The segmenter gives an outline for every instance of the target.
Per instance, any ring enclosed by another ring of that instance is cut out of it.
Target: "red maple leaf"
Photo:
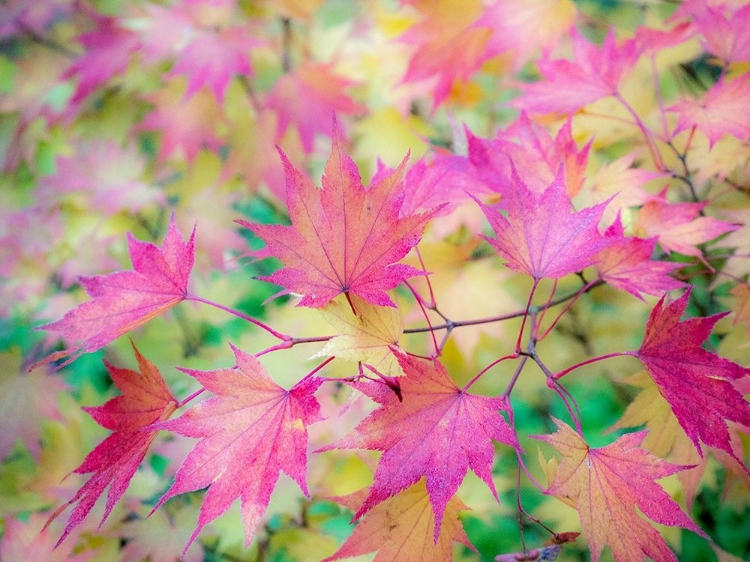
[[[701,441],[707,445],[723,449],[742,464],[741,459],[737,459],[730,443],[727,421],[733,421],[750,428],[750,406],[731,381],[735,381],[750,374],[750,370],[702,348],[701,343],[706,340],[717,321],[730,313],[723,313],[704,318],[692,318],[680,321],[689,301],[690,291],[686,291],[680,298],[665,306],[663,296],[652,311],[647,322],[643,341],[638,351],[628,352],[641,361],[665,398],[683,429],[702,456]]]
[[[612,245],[602,250],[598,256],[599,262],[596,267],[602,279],[614,287],[626,291],[643,300],[641,293],[656,295],[685,286],[685,284],[669,276],[669,274],[682,266],[678,263],[660,261],[651,259],[657,240],[656,238],[643,239],[635,237],[625,237],[619,212],[616,221],[605,231],[605,236],[615,240]]]
[[[422,273],[414,267],[395,263],[405,256],[418,242],[425,225],[433,213],[428,213],[398,218],[403,202],[402,178],[405,166],[405,159],[395,172],[382,178],[368,189],[364,188],[355,164],[341,149],[338,134],[334,134],[332,152],[322,180],[323,189],[318,189],[310,179],[294,168],[285,155],[281,153],[287,176],[287,202],[292,226],[253,224],[243,220],[238,221],[265,241],[269,253],[280,260],[286,267],[263,279],[287,288],[278,295],[294,292],[304,295],[298,306],[322,307],[341,293],[355,294],[376,305],[395,306],[385,291],[393,288],[408,278]]]
[[[672,498],[654,481],[688,468],[663,461],[639,446],[646,435],[646,431],[624,435],[610,445],[599,448],[590,448],[580,435],[559,420],[553,418],[558,428],[557,433],[534,437],[553,446],[563,455],[558,467],[547,470],[550,481],[546,493],[557,497],[577,510],[583,530],[588,540],[593,562],[597,562],[605,545],[609,544],[617,562],[641,560],[648,556],[655,560],[677,562],[676,557],[655,528],[637,514],[636,507],[651,520],[666,525],[682,527],[706,536],[689,518]]]
[[[110,400],[102,406],[84,408],[98,424],[114,432],[98,445],[73,472],[77,474],[95,473],[77,492],[69,501],[56,510],[48,520],[48,524],[67,507],[77,502],[58,541],[58,545],[66,538],[73,528],[80,524],[94,506],[97,500],[109,486],[104,514],[100,524],[107,518],[116,503],[122,497],[154,438],[158,430],[149,428],[154,422],[165,420],[175,411],[177,404],[156,367],[141,355],[133,345],[140,372],[118,368],[104,362],[114,383],[123,394]]]
[[[68,358],[59,368],[68,364],[84,353],[97,350],[129,331],[143,324],[187,298],[187,285],[194,259],[194,230],[187,242],[181,237],[172,215],[167,233],[160,248],[151,243],[139,241],[128,233],[128,244],[133,270],[91,277],[81,277],[80,281],[92,300],[80,304],[58,321],[36,328],[58,332],[67,340],[80,342],[76,348],[54,353],[33,367],[56,360]]]
[[[324,450],[339,448],[358,448],[383,451],[369,493],[354,516],[359,517],[381,502],[412,485],[424,477],[435,515],[435,541],[437,538],[446,506],[459,487],[469,468],[483,480],[497,499],[491,471],[494,455],[493,440],[520,448],[515,435],[499,412],[508,408],[503,399],[470,394],[458,388],[439,361],[428,362],[406,355],[396,354],[405,375],[399,379],[403,401],[386,385],[371,383],[351,383],[354,387],[382,405],[355,428],[352,433]]]
[[[174,483],[156,505],[154,510],[173,496],[208,487],[195,529],[186,548],[191,544],[205,525],[226,511],[236,498],[240,498],[243,524],[248,545],[268,505],[271,494],[282,470],[298,483],[303,492],[308,495],[306,480],[308,425],[320,419],[320,406],[313,394],[323,381],[316,377],[306,377],[288,391],[277,385],[257,359],[232,346],[238,367],[208,371],[183,370],[199,381],[205,388],[217,395],[197,405],[178,418],[157,425],[159,429],[166,429],[188,437],[201,438],[176,474]]]
[[[535,279],[547,278],[559,278],[584,269],[596,263],[598,252],[614,241],[605,238],[598,232],[598,224],[604,209],[609,201],[572,213],[572,208],[563,177],[563,171],[561,166],[556,178],[540,196],[530,191],[514,170],[513,185],[508,194],[506,205],[508,212],[506,218],[494,209],[478,201],[497,236],[495,239],[484,237],[506,261],[506,265],[511,269],[528,274]]]

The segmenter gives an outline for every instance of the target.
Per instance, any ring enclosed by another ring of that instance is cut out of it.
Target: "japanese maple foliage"
[[[593,562],[598,561],[605,544],[611,547],[616,560],[642,560],[646,555],[655,560],[676,562],[677,558],[657,531],[635,512],[636,507],[649,518],[664,525],[681,526],[700,534],[705,534],[680,508],[676,502],[654,481],[688,468],[668,463],[655,457],[639,446],[646,432],[638,432],[625,435],[607,447],[591,448],[579,435],[563,422],[553,418],[558,429],[555,434],[536,437],[555,447],[563,455],[559,465],[548,465],[549,486],[546,493],[556,496],[576,508],[589,541]]]
[[[430,213],[401,217],[399,213],[403,200],[403,177],[406,161],[394,172],[367,189],[363,186],[354,162],[341,149],[338,133],[334,133],[332,153],[326,165],[322,189],[317,188],[311,180],[295,169],[283,153],[287,182],[287,200],[292,226],[262,225],[238,221],[263,239],[270,254],[279,259],[287,266],[264,279],[287,288],[279,294],[293,292],[303,295],[299,306],[323,307],[340,293],[357,295],[376,305],[395,306],[386,292],[420,271],[413,267],[398,263],[418,242]]]
[[[84,408],[98,424],[114,432],[99,444],[73,472],[80,474],[94,473],[70,500],[53,513],[50,521],[68,506],[76,504],[58,541],[58,546],[93,508],[97,500],[108,487],[106,505],[102,520],[102,524],[125,492],[132,478],[145,456],[158,431],[150,427],[153,423],[169,418],[177,406],[177,402],[170,392],[156,367],[139,353],[133,345],[140,372],[118,368],[106,363],[110,378],[123,393],[101,406]]]
[[[357,388],[382,406],[360,424],[352,433],[329,447],[342,448],[360,448],[384,451],[374,476],[374,483],[354,516],[359,517],[383,501],[424,478],[435,516],[435,537],[437,541],[444,512],[450,499],[458,489],[470,467],[497,497],[491,473],[494,448],[493,440],[518,448],[517,438],[500,413],[506,406],[503,399],[473,395],[458,388],[438,360],[430,362],[399,355],[399,362],[406,375],[400,382],[400,396],[381,385],[355,383]]]
[[[313,394],[323,381],[315,376],[304,378],[291,389],[286,390],[278,386],[255,357],[233,347],[237,368],[202,372],[186,371],[215,396],[195,406],[180,417],[154,426],[201,440],[190,453],[177,473],[173,484],[154,509],[175,495],[208,487],[208,491],[200,513],[197,526],[186,547],[190,545],[204,526],[224,512],[235,499],[240,498],[246,545],[250,542],[270,499],[271,493],[282,470],[298,483],[304,494],[308,494],[306,479],[307,453],[307,425],[319,420],[319,405]]]
[[[735,454],[730,445],[727,422],[733,421],[750,428],[750,406],[732,382],[750,375],[750,369],[718,356],[700,347],[718,320],[727,314],[721,314],[706,318],[695,318],[679,321],[688,304],[689,291],[685,291],[680,298],[666,305],[663,296],[652,311],[646,325],[643,341],[638,351],[632,353],[643,363],[664,397],[669,403],[680,424],[701,454],[701,442],[724,450],[731,455]]]
[[[82,277],[79,281],[93,299],[83,303],[67,313],[61,320],[39,327],[60,333],[67,341],[76,343],[77,347],[51,354],[44,362],[68,358],[61,366],[69,363],[83,353],[97,350],[124,334],[166,311],[187,298],[188,279],[194,263],[194,230],[187,242],[182,238],[172,216],[169,229],[160,248],[151,243],[139,241],[129,234],[128,244],[133,270],[92,277]]]
[[[716,553],[721,561],[750,558],[746,511],[750,502],[750,346],[750,144],[750,8],[737,1],[640,2],[636,11],[622,3],[563,0],[423,0],[355,2],[210,0],[114,2],[2,2],[0,24],[0,558],[103,560],[246,560],[336,560],[371,554],[377,562],[422,561],[643,560],[701,562]],[[108,274],[120,262],[116,239],[126,240],[132,268]],[[111,433],[92,448],[102,427]]]
[[[556,178],[539,197],[531,192],[515,172],[513,176],[513,184],[505,204],[508,210],[507,218],[488,206],[480,204],[497,236],[486,239],[506,261],[506,265],[513,270],[525,273],[538,280],[542,278],[560,278],[595,264],[598,252],[615,241],[601,236],[598,225],[605,203],[574,212],[565,186],[561,167]]]

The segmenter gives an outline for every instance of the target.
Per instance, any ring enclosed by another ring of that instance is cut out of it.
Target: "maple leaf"
[[[417,483],[375,506],[361,521],[337,552],[323,561],[325,562],[357,556],[378,550],[373,562],[443,562],[451,559],[453,541],[472,547],[458,517],[458,512],[468,509],[455,495],[446,503],[445,514],[440,523],[437,540],[433,540],[433,530],[435,526],[435,515],[431,506],[424,479],[420,479]],[[367,494],[366,489],[344,497],[337,497],[332,499],[356,511]]]
[[[78,74],[80,80],[70,101],[71,109],[76,107],[98,87],[117,74],[124,73],[130,61],[132,54],[138,50],[140,43],[138,36],[131,31],[120,27],[116,18],[106,17],[93,13],[93,19],[97,26],[96,30],[81,35],[77,39],[87,50],[69,67],[62,74],[63,80]]]
[[[625,237],[619,212],[616,219],[605,233],[605,237],[610,237],[614,239],[613,244],[600,252],[598,257],[599,262],[596,266],[600,276],[605,281],[616,288],[627,291],[643,301],[642,293],[657,295],[686,286],[668,275],[675,270],[680,268],[682,264],[653,260],[651,259],[657,240],[656,238],[644,239],[633,237]]]
[[[558,132],[554,139],[545,128],[531,121],[526,113],[522,112],[521,116],[505,131],[499,131],[495,139],[487,140],[469,134],[468,143],[469,158],[490,185],[495,186],[498,192],[505,194],[512,177],[512,168],[516,171],[530,190],[540,194],[554,179],[562,163],[565,180],[569,196],[573,197],[582,189],[591,141],[580,152],[572,136],[572,122],[569,118]]]
[[[747,325],[749,338],[750,336],[750,284],[744,283],[740,283],[733,288],[730,292],[736,299],[735,316],[733,321],[733,325],[741,322]]]
[[[133,144],[123,147],[112,141],[103,141],[99,140],[95,143],[82,143],[75,148],[74,156],[57,156],[55,174],[41,178],[38,184],[38,197],[46,201],[59,201],[65,194],[81,192],[91,197],[91,208],[96,208],[99,213],[116,214],[126,209],[134,213],[154,204],[167,204],[163,191],[142,181],[145,168],[145,159]]]
[[[216,135],[217,123],[222,122],[222,114],[214,97],[208,91],[198,90],[188,98],[183,93],[184,81],[175,79],[164,88],[147,96],[147,100],[155,104],[155,108],[133,129],[137,131],[158,131],[162,135],[158,158],[162,162],[180,148],[189,162],[193,161],[203,146],[216,151],[220,148],[221,142]]]
[[[644,370],[627,378],[621,382],[640,388],[640,392],[628,406],[622,416],[610,429],[626,428],[644,425],[648,433],[643,442],[643,446],[657,456],[682,465],[692,465],[695,467],[676,474],[682,486],[687,507],[691,507],[708,462],[708,456],[702,458],[680,425],[669,404],[661,394],[656,384]],[[729,428],[731,444],[734,452],[733,457],[719,450],[712,449],[713,456],[728,470],[728,475],[734,475],[750,483],[750,475],[738,460],[743,457],[742,448],[736,435],[738,426],[731,424]]]
[[[711,217],[698,215],[709,202],[687,203],[669,203],[665,198],[665,191],[658,196],[654,197],[639,210],[635,226],[636,232],[657,237],[660,245],[667,252],[674,251],[687,255],[699,257],[703,254],[696,246],[714,239],[722,235],[737,229],[736,225]]]
[[[0,353],[0,417],[2,421],[2,431],[0,431],[0,462],[11,452],[16,441],[20,439],[36,459],[39,455],[42,424],[45,419],[60,419],[56,398],[58,393],[66,391],[68,387],[59,377],[49,376],[42,370],[34,370],[28,373],[24,372],[20,350],[12,349],[7,352]]]
[[[160,248],[151,243],[139,241],[128,233],[128,244],[133,270],[90,277],[81,277],[80,281],[92,300],[80,304],[57,321],[37,328],[61,333],[68,340],[79,341],[78,347],[54,353],[34,366],[65,358],[65,362],[57,367],[58,369],[68,364],[84,353],[97,350],[129,331],[143,324],[188,298],[187,285],[194,259],[194,228],[189,240],[185,242],[178,230],[172,215],[167,233]]]
[[[58,544],[68,536],[72,529],[81,523],[94,506],[97,500],[109,485],[105,509],[100,525],[104,522],[117,502],[124,494],[130,481],[144,458],[150,445],[156,436],[157,430],[148,428],[151,424],[168,418],[176,409],[177,401],[171,394],[158,369],[133,347],[140,372],[115,367],[105,361],[105,365],[113,382],[122,393],[101,406],[84,408],[98,424],[114,432],[95,448],[73,472],[77,474],[94,473],[72,498],[53,513],[48,523],[69,506],[78,503],[72,511]]]
[[[747,61],[750,57],[750,40],[747,33],[750,23],[750,5],[739,2],[736,7],[728,3],[718,6],[712,6],[707,3],[693,3],[682,6],[675,15],[685,12],[683,15],[690,17],[691,21],[704,37],[702,45],[706,51],[719,57],[728,65],[734,62]]]
[[[292,73],[282,75],[276,82],[265,104],[266,108],[274,110],[278,114],[276,139],[278,143],[290,125],[295,125],[304,150],[308,154],[313,151],[316,133],[322,133],[330,137],[337,134],[335,123],[331,129],[331,115],[335,113],[346,114],[364,114],[368,110],[343,92],[355,83],[335,74],[333,64],[321,64],[305,63],[296,67]]]
[[[620,83],[633,67],[638,57],[635,41],[629,40],[618,46],[612,28],[600,47],[588,41],[574,29],[570,33],[573,45],[574,62],[563,59],[550,60],[545,57],[537,63],[544,80],[522,86],[522,95],[510,104],[533,113],[573,113],[584,106],[601,98],[617,94]]]
[[[658,387],[662,395],[669,403],[679,423],[702,456],[701,442],[725,451],[735,458],[727,428],[727,419],[750,427],[750,406],[731,381],[750,375],[750,370],[704,349],[700,346],[708,337],[713,327],[727,312],[703,318],[680,319],[687,306],[690,295],[689,289],[680,298],[665,306],[665,295],[652,310],[647,322],[642,343],[638,351],[627,352],[641,361]]]
[[[227,510],[236,498],[240,499],[245,538],[248,545],[268,505],[271,494],[282,470],[296,482],[307,497],[306,473],[308,436],[307,426],[320,419],[320,406],[313,394],[323,381],[316,377],[306,377],[288,391],[278,386],[256,358],[232,346],[237,367],[210,371],[182,370],[195,378],[215,396],[197,405],[178,418],[159,424],[158,428],[201,439],[187,456],[177,473],[173,484],[155,506],[154,511],[171,497],[208,487],[195,529],[186,547],[190,546],[204,526]]]
[[[673,135],[694,127],[705,134],[708,138],[711,147],[726,134],[730,134],[741,140],[750,140],[750,117],[746,110],[750,103],[750,73],[741,76],[731,81],[721,80],[712,86],[701,99],[684,99],[666,110],[679,113],[679,119]]]
[[[681,510],[679,506],[655,481],[688,468],[669,463],[654,456],[639,446],[648,432],[644,431],[624,435],[608,446],[592,449],[572,428],[553,417],[558,429],[554,434],[534,437],[555,447],[563,456],[556,469],[547,469],[553,476],[546,493],[557,497],[577,509],[583,530],[588,539],[593,562],[597,562],[605,545],[609,545],[617,562],[642,560],[647,556],[660,561],[677,561],[676,557],[655,528],[637,514],[636,507],[651,520],[661,524],[686,528],[706,537],[705,533]]]
[[[79,540],[72,540],[64,545],[54,546],[54,529],[50,529],[45,526],[45,513],[33,512],[26,518],[3,517],[3,533],[0,539],[0,559],[4,562],[29,562],[33,561],[56,562],[86,562],[91,559],[101,559],[102,554],[93,548],[79,548]]]
[[[340,334],[331,339],[314,357],[334,356],[347,361],[361,362],[375,367],[379,373],[388,376],[402,376],[403,372],[393,352],[401,352],[398,341],[403,332],[403,319],[400,310],[396,308],[375,306],[354,295],[350,297],[351,304],[334,300],[324,307],[319,309],[323,316]],[[352,307],[357,311],[356,316],[352,311]]]
[[[218,100],[223,101],[225,92],[233,75],[250,75],[252,70],[249,60],[249,50],[257,44],[256,40],[249,36],[246,27],[231,27],[215,32],[199,33],[180,54],[168,76],[183,74],[188,76],[187,96],[193,95],[204,85],[210,88]]]
[[[493,440],[519,448],[515,434],[499,413],[508,407],[502,399],[470,394],[458,388],[439,361],[428,362],[406,355],[399,355],[398,360],[406,376],[399,379],[403,403],[386,385],[356,382],[351,385],[382,405],[355,428],[352,433],[322,450],[358,448],[383,451],[369,493],[354,516],[359,517],[381,502],[425,477],[426,486],[435,515],[435,539],[437,539],[447,503],[457,490],[470,467],[484,481],[497,499],[491,471],[494,454]]]
[[[538,196],[529,190],[517,173],[513,172],[513,186],[508,195],[506,205],[508,211],[507,219],[494,209],[477,201],[487,217],[496,235],[496,239],[483,237],[506,261],[507,268],[527,274],[538,280],[545,277],[559,278],[584,269],[596,263],[598,252],[614,241],[603,237],[598,232],[598,224],[607,202],[573,212],[560,167],[556,178],[542,194]]]
[[[428,213],[398,218],[403,201],[402,182],[405,159],[394,173],[382,178],[368,189],[363,188],[355,163],[341,150],[338,133],[334,133],[331,156],[326,165],[321,191],[310,180],[295,168],[281,151],[287,177],[287,202],[292,226],[254,224],[241,220],[236,222],[248,228],[266,242],[268,252],[279,259],[286,267],[263,279],[287,288],[278,295],[294,292],[304,295],[297,306],[322,307],[340,294],[358,295],[368,302],[381,306],[395,306],[385,291],[393,288],[408,278],[422,273],[414,267],[395,263],[406,255],[418,242],[425,225],[432,215]]]
[[[481,66],[489,58],[485,53],[488,41],[492,35],[491,25],[480,26],[472,25],[480,14],[483,7],[478,1],[466,1],[444,0],[439,2],[425,3],[420,7],[422,19],[399,37],[399,42],[416,46],[401,83],[415,82],[431,79],[435,82],[433,94],[433,108],[439,106],[449,95],[454,82],[466,82]]]

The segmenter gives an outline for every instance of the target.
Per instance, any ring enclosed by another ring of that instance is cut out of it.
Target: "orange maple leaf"
[[[636,507],[653,521],[666,525],[683,527],[706,537],[705,533],[682,511],[677,503],[655,481],[691,467],[669,463],[654,456],[639,446],[648,432],[644,431],[624,435],[610,445],[593,449],[571,428],[553,417],[558,429],[557,433],[534,437],[553,446],[563,455],[559,465],[547,470],[552,478],[546,493],[555,496],[577,509],[584,532],[588,539],[593,562],[597,562],[605,545],[609,545],[617,562],[644,560],[647,556],[663,562],[672,561],[677,562],[677,558],[656,529],[636,513]]]
[[[452,558],[452,542],[459,542],[473,549],[458,518],[458,511],[469,509],[454,495],[446,505],[445,515],[440,524],[437,540],[433,540],[435,517],[427,491],[424,477],[407,489],[379,504],[369,512],[338,551],[323,561],[326,562],[366,554],[378,550],[373,562],[443,562]],[[336,501],[356,511],[369,493],[366,488],[348,496],[335,498]]]

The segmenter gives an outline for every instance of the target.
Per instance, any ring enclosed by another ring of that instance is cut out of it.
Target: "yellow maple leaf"
[[[400,352],[399,339],[403,332],[403,319],[399,309],[374,305],[355,295],[350,295],[351,305],[340,297],[319,310],[325,319],[339,334],[332,338],[314,357],[334,356],[345,361],[360,362],[371,365],[384,375],[391,376],[400,376],[404,374],[391,348]],[[356,312],[355,316],[352,306]]]

